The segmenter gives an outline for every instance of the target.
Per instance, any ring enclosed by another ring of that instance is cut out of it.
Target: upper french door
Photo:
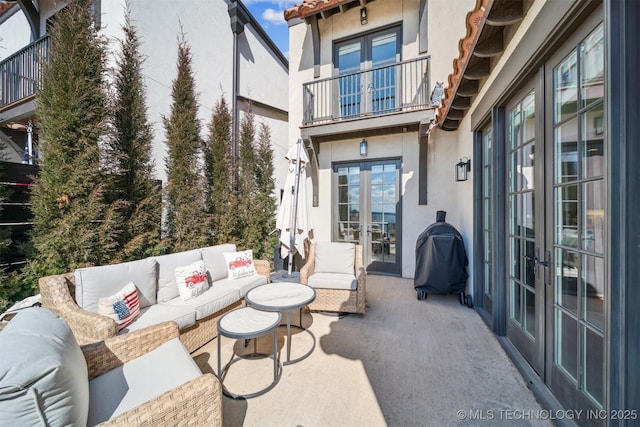
[[[341,164],[334,164],[334,183],[333,240],[354,242],[363,246],[364,263],[367,271],[395,274],[401,274],[401,214],[400,191],[400,160],[394,159]]]
[[[338,99],[339,117],[344,118],[358,117],[363,114],[385,112],[397,108],[397,98],[398,85],[395,67],[386,65],[392,65],[400,61],[400,27],[395,27],[335,44],[335,66],[339,75],[343,77],[338,79]],[[361,73],[367,70],[371,72]]]

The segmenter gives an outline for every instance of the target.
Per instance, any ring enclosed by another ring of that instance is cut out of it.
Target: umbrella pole
[[[288,276],[291,277],[292,275],[293,253],[295,246],[296,221],[297,215],[298,195],[300,175],[300,161],[301,139],[298,139],[297,144],[296,169],[295,182],[292,188],[293,200],[293,208],[291,212],[290,223],[290,240],[289,255]]]

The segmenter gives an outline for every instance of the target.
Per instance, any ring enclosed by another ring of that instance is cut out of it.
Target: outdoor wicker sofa
[[[203,374],[179,339],[178,328],[174,322],[166,322],[85,346],[79,346],[66,322],[46,308],[33,308],[24,309],[11,321],[0,335],[0,358],[4,361],[0,368],[0,425],[128,425],[173,426],[191,425],[222,426],[222,396],[220,383],[213,374]]]
[[[217,321],[226,312],[245,305],[244,296],[251,288],[270,282],[270,266],[267,260],[252,260],[257,274],[236,279],[228,279],[228,265],[223,254],[236,253],[235,245],[225,244],[125,263],[79,269],[72,273],[44,277],[39,280],[42,305],[66,320],[80,344],[92,343],[166,321],[176,321],[180,330],[180,340],[191,353],[217,336]],[[98,299],[109,296],[130,281],[134,282],[140,301],[140,315],[129,325],[121,331],[118,323],[111,318],[98,313]],[[205,292],[187,301],[182,300],[178,292],[174,271],[177,266],[203,259],[211,286]]]
[[[309,310],[365,314],[366,286],[366,273],[363,265],[362,246],[351,243],[333,242],[318,242],[311,245],[306,264],[300,270],[300,282],[314,288],[316,292],[316,298],[309,306]]]

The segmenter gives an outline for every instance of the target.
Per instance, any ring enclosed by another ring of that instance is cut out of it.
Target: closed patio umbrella
[[[294,251],[298,253],[304,258],[306,257],[304,245],[305,240],[309,238],[309,234],[312,228],[306,188],[305,169],[309,161],[306,151],[302,146],[302,140],[298,139],[296,145],[292,146],[285,157],[289,162],[283,197],[278,212],[276,222],[276,228],[280,230],[281,256],[288,256],[288,274],[291,275]]]

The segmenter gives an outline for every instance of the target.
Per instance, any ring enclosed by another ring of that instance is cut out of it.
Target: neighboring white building
[[[476,4],[473,0],[448,1],[442,0],[312,1],[308,0],[284,12],[290,28],[289,142],[302,137],[309,151],[312,164],[307,184],[313,192],[312,218],[315,240],[354,241],[362,243],[367,271],[413,277],[415,268],[415,246],[418,235],[435,220],[437,210],[448,211],[447,221],[467,233],[471,229],[457,199],[470,184],[454,182],[454,166],[461,157],[471,158],[472,152],[459,152],[456,141],[443,132],[430,132],[436,111],[430,99],[437,82],[445,82],[458,48],[459,34],[464,33],[466,13]],[[366,155],[360,151],[362,141],[366,141]]]
[[[165,133],[161,118],[170,112],[172,83],[177,73],[177,56],[178,36],[182,30],[191,48],[192,59],[203,138],[207,133],[207,126],[211,119],[212,112],[221,95],[225,95],[228,105],[233,106],[234,86],[236,82],[238,110],[245,110],[250,102],[257,123],[264,122],[270,127],[274,153],[276,189],[283,187],[286,168],[284,158],[288,145],[288,62],[241,2],[198,0],[186,3],[169,0],[129,0],[132,22],[136,27],[141,43],[141,55],[146,58],[142,68],[147,90],[148,117],[154,130],[153,149],[158,179],[165,180]],[[51,0],[17,1],[0,16],[0,38],[11,43],[0,42],[1,50],[0,76],[3,80],[0,102],[0,130],[12,137],[15,143],[13,157],[21,159],[26,141],[25,126],[34,113],[34,93],[19,93],[17,99],[9,98],[5,88],[16,84],[5,64],[12,61],[11,55],[46,40],[46,29],[57,11],[64,6],[65,2]],[[103,0],[96,2],[95,10],[99,15],[100,32],[109,38],[112,52],[116,53],[125,15],[125,0]],[[237,42],[238,66],[234,68],[234,36]]]

